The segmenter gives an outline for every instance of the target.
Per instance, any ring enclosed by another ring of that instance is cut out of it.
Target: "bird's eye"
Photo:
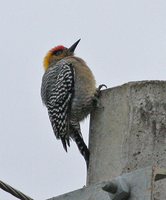
[[[58,56],[61,54],[62,54],[63,51],[62,50],[59,50],[52,53],[55,55]]]

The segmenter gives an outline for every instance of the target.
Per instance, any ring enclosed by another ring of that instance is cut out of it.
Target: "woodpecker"
[[[80,123],[93,109],[95,100],[98,95],[100,90],[103,85],[96,89],[96,82],[94,76],[92,72],[83,59],[78,57],[74,56],[74,52],[80,40],[76,41],[69,49],[61,45],[53,48],[47,53],[44,59],[43,65],[44,65],[45,72],[42,79],[41,92],[42,101],[47,108],[50,121],[52,125],[53,131],[57,139],[60,139],[66,152],[67,152],[67,147],[70,146],[70,141],[71,139],[75,141],[81,154],[82,154],[85,160],[88,168],[89,158],[89,151],[84,141],[82,136],[80,127]]]

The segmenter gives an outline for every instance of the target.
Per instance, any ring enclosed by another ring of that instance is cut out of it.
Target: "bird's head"
[[[43,63],[45,71],[49,68],[50,64],[55,63],[56,63],[62,59],[66,57],[74,55],[74,53],[75,49],[80,41],[80,38],[78,41],[73,44],[70,48],[67,48],[63,46],[57,46],[53,48],[48,52],[44,58],[44,62]]]

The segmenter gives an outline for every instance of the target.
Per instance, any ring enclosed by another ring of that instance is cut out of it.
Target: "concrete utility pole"
[[[95,109],[95,111],[91,114],[90,131],[90,138],[89,142],[90,150],[90,163],[87,180],[87,187],[81,189],[76,191],[53,198],[51,200],[137,200],[166,200],[166,115],[166,81],[142,81],[128,83],[121,86],[102,91],[100,99],[100,107]]]

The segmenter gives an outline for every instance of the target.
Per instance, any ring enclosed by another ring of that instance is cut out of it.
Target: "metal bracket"
[[[166,169],[162,168],[154,167],[146,167],[123,175],[118,177],[113,180],[109,181],[106,181],[88,186],[78,190],[49,199],[52,200],[104,200],[136,200],[134,199],[141,200],[151,200],[153,195],[153,192],[155,181],[162,180],[160,179],[166,178]]]
[[[103,190],[109,193],[110,199],[113,200],[128,200],[130,196],[130,191],[129,186],[123,178],[119,177],[115,180],[117,181],[112,182],[108,182],[107,184],[102,187]]]

